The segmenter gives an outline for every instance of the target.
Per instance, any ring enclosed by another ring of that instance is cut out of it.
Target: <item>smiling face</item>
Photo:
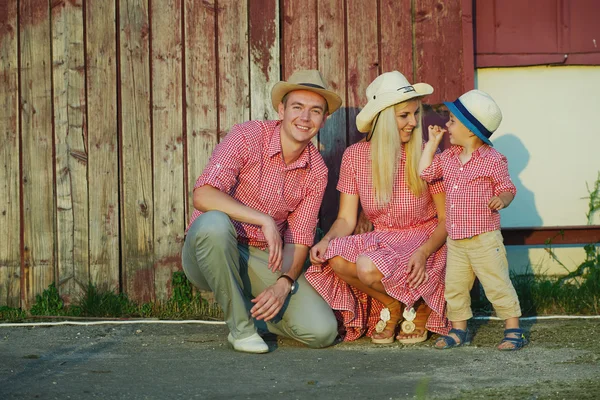
[[[318,133],[319,129],[323,127],[327,116],[326,111],[326,100],[320,95],[314,92],[306,90],[296,90],[289,93],[285,99],[285,103],[279,103],[278,112],[279,117],[282,121],[281,130],[282,141],[287,141],[294,144],[307,144]]]
[[[451,144],[455,145],[464,146],[469,143],[472,139],[474,135],[453,113],[450,113],[450,118],[446,125],[448,129],[449,139]]]
[[[418,125],[420,121],[420,100],[411,100],[395,106],[394,108],[396,121],[402,144],[410,141],[413,131]]]

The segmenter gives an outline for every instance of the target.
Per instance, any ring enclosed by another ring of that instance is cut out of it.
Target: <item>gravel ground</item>
[[[290,340],[270,340],[271,353],[262,355],[238,353],[230,349],[226,341],[227,331],[224,326],[185,324],[170,325],[154,324],[34,327],[0,327],[0,399],[77,399],[88,398],[111,399],[169,399],[173,398],[230,399],[280,398],[285,399],[392,399],[411,398],[436,399],[600,399],[600,320],[543,320],[523,323],[531,343],[520,352],[501,352],[494,349],[502,334],[501,322],[473,323],[476,334],[472,346],[443,351],[432,349],[435,335],[425,343],[406,346],[396,344],[374,346],[366,338],[350,343],[340,343],[327,349],[313,350]]]

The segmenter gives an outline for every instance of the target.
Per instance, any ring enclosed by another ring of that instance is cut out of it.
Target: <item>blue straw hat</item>
[[[499,126],[502,120],[502,114],[499,107],[489,94],[479,90],[471,90],[461,96],[453,102],[443,102],[448,108],[467,128],[488,145],[493,146],[492,142],[489,139],[493,133]]]

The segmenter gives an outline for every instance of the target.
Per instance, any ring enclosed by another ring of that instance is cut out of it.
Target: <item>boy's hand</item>
[[[488,203],[488,207],[493,210],[498,211],[502,209],[506,206],[504,202],[500,197],[497,196],[493,196]]]
[[[439,126],[436,125],[434,126],[429,125],[428,129],[429,137],[429,141],[432,141],[436,146],[440,144],[441,141],[443,136],[447,131]]]

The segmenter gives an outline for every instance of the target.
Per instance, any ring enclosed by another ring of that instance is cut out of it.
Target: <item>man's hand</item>
[[[488,207],[493,210],[498,211],[504,208],[505,208],[505,204],[503,200],[499,197],[497,196],[493,196],[488,203]]]
[[[251,300],[254,304],[250,311],[253,318],[260,320],[269,321],[277,315],[281,309],[291,289],[291,283],[286,279],[278,279],[275,284],[267,288],[255,298]]]
[[[319,265],[326,261],[322,256],[324,255],[327,250],[329,243],[329,239],[324,238],[310,249],[310,260],[313,265]]]
[[[407,282],[411,288],[415,288],[423,283],[427,282],[429,278],[426,270],[426,266],[427,256],[423,251],[419,249],[413,253],[409,260],[407,267]]]
[[[268,246],[269,254],[268,266],[270,270],[274,272],[280,270],[282,265],[282,247],[283,247],[281,235],[273,218],[267,215],[264,222],[261,226],[261,228]]]
[[[439,145],[441,141],[443,136],[447,131],[439,126],[435,125],[434,127],[430,125],[428,128],[429,138],[429,142],[433,142],[434,145],[435,143],[435,149]]]

